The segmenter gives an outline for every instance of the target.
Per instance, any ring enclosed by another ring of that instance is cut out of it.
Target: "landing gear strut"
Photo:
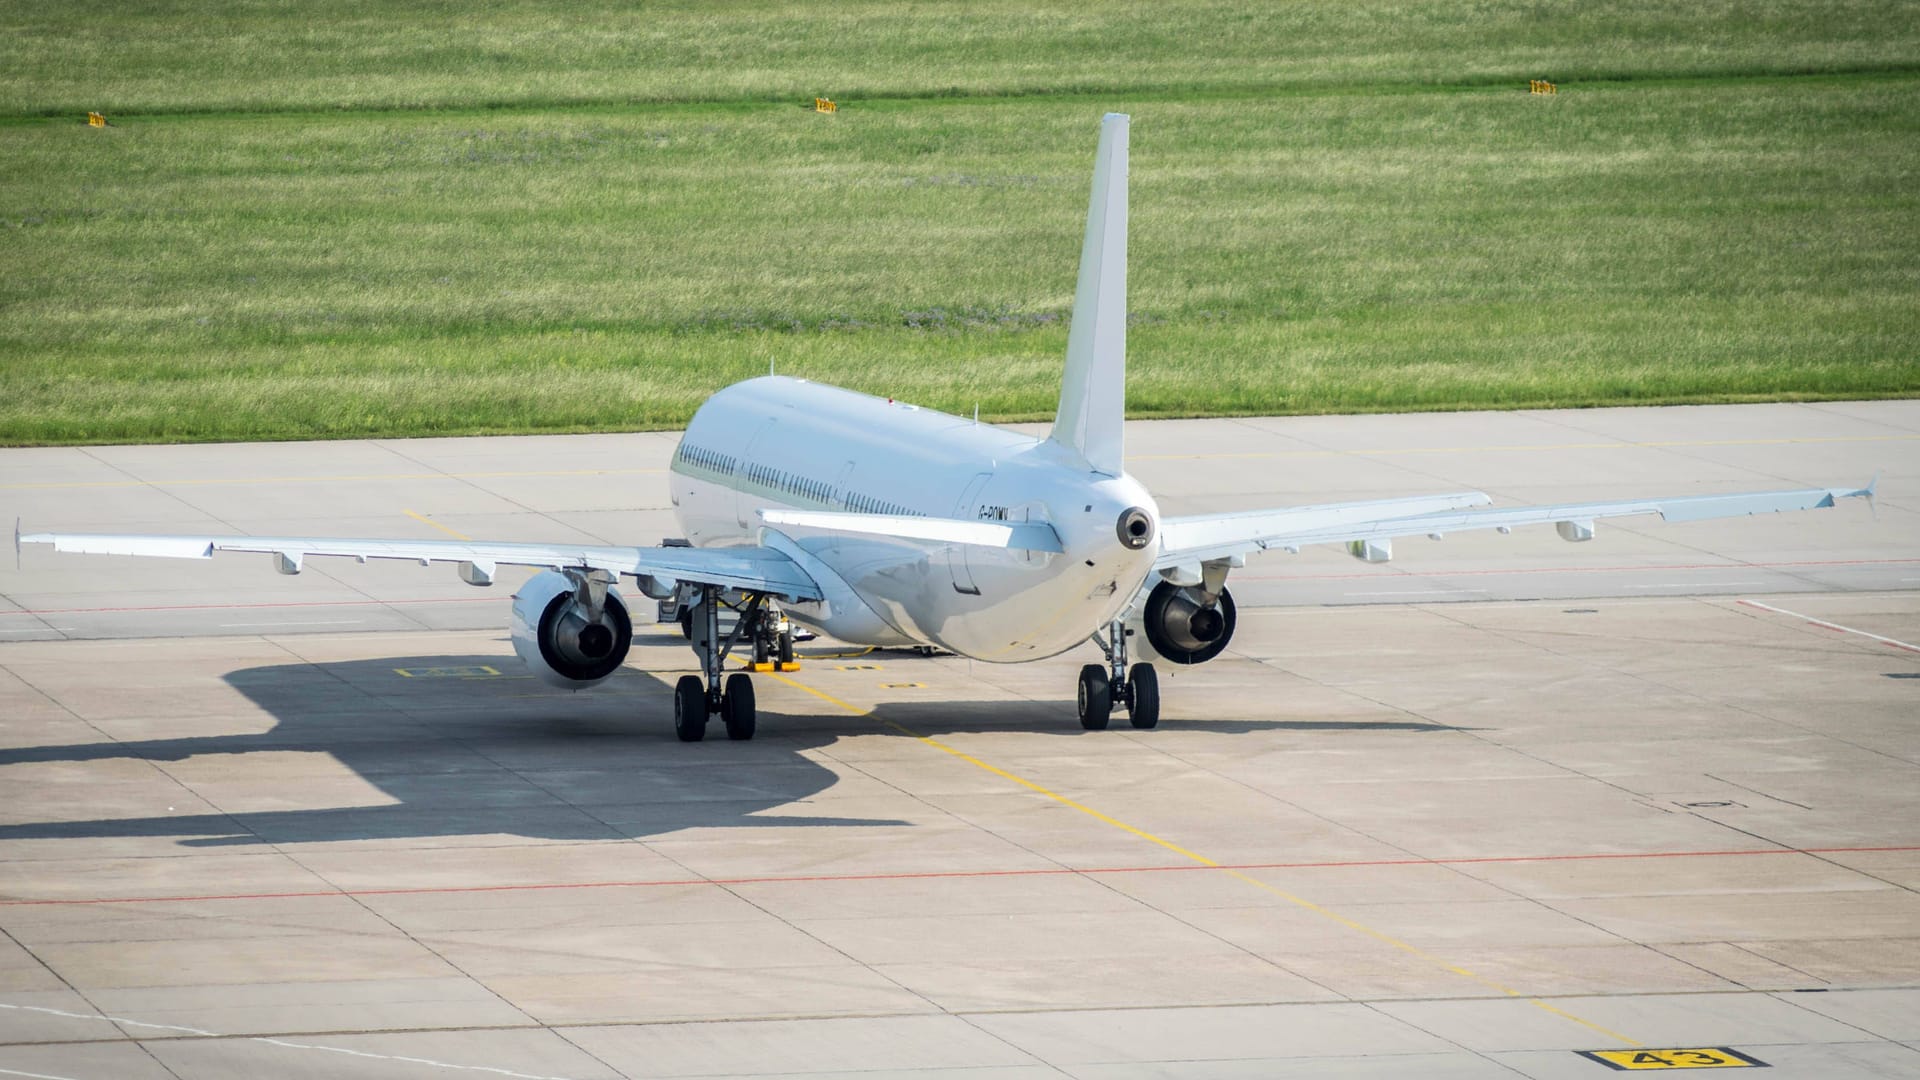
[[[1107,661],[1106,665],[1089,664],[1082,668],[1079,676],[1077,702],[1081,725],[1088,730],[1102,730],[1107,727],[1112,709],[1117,706],[1127,709],[1130,724],[1137,729],[1152,729],[1159,720],[1159,696],[1156,671],[1149,662],[1128,666],[1125,625],[1116,619],[1109,626],[1105,638],[1096,633],[1092,640],[1101,647]]]
[[[755,695],[750,677],[744,673],[724,674],[725,658],[744,635],[752,635],[756,656],[766,645],[762,634],[766,597],[761,594],[752,594],[731,634],[723,641],[719,629],[719,610],[722,588],[710,584],[700,586],[700,598],[683,625],[691,631],[695,649],[702,662],[703,675],[687,675],[680,678],[675,686],[674,720],[676,736],[685,743],[703,740],[708,719],[716,713],[721,716],[729,738],[736,740],[752,739],[756,729]]]

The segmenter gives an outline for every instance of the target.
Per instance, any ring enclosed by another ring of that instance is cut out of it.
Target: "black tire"
[[[677,737],[683,742],[695,742],[703,740],[708,716],[705,683],[699,676],[689,675],[680,678],[675,686],[674,724]]]
[[[778,661],[784,664],[791,664],[794,660],[793,646],[794,642],[793,634],[790,630],[779,635],[778,646]]]
[[[1111,689],[1108,673],[1103,666],[1090,664],[1083,667],[1079,675],[1077,704],[1080,723],[1085,730],[1104,730],[1108,726],[1112,706]]]
[[[728,736],[732,740],[741,741],[753,739],[757,725],[755,695],[752,680],[745,673],[736,673],[729,676],[725,685],[721,713]]]
[[[1156,671],[1151,664],[1142,663],[1132,666],[1129,679],[1130,700],[1129,717],[1131,725],[1137,729],[1153,729],[1159,721],[1160,701]]]
[[[681,606],[678,619],[684,638],[691,641],[693,637],[692,618],[692,612],[689,607]]]

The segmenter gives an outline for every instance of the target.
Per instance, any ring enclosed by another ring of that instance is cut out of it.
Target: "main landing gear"
[[[1106,666],[1091,664],[1082,667],[1078,682],[1078,711],[1081,724],[1087,730],[1107,729],[1112,709],[1118,706],[1126,709],[1132,726],[1137,729],[1152,729],[1159,720],[1159,696],[1156,671],[1149,662],[1128,666],[1125,626],[1118,619],[1110,624],[1105,639],[1096,633],[1093,639],[1106,655]]]
[[[718,627],[722,588],[709,585],[700,587],[700,599],[682,619],[703,666],[703,675],[687,675],[679,679],[675,686],[674,721],[676,736],[685,743],[703,740],[710,716],[720,715],[730,740],[752,739],[757,728],[755,694],[751,678],[743,672],[724,673],[725,659],[743,638],[749,639],[757,668],[771,656],[778,656],[781,667],[792,665],[793,633],[787,619],[771,617],[764,594],[751,594],[731,633],[723,641]]]

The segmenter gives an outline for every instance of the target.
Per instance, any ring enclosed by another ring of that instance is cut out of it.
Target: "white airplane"
[[[851,644],[933,647],[982,661],[1012,663],[1043,660],[1093,640],[1107,660],[1081,668],[1077,710],[1083,727],[1100,730],[1120,707],[1136,728],[1154,728],[1161,710],[1153,657],[1188,666],[1217,657],[1234,637],[1235,608],[1225,580],[1254,551],[1338,542],[1369,563],[1390,559],[1392,537],[1552,523],[1567,541],[1588,540],[1599,518],[1649,514],[1680,521],[1832,506],[1837,498],[1873,495],[1871,486],[1481,510],[1491,499],[1474,492],[1198,516],[1164,517],[1147,489],[1124,469],[1128,116],[1109,113],[1102,124],[1057,418],[1044,440],[896,401],[773,375],[725,387],[699,408],[672,457],[670,491],[686,540],[658,547],[307,537],[102,535],[42,533],[15,537],[63,552],[208,558],[216,551],[269,552],[279,572],[296,575],[309,555],[454,562],[465,582],[489,586],[500,564],[540,568],[513,597],[513,648],[538,676],[555,686],[584,689],[611,677],[628,654],[633,627],[618,579],[633,577],[640,592],[677,609],[704,671],[676,685],[674,721],[680,740],[699,741],[716,713],[732,739],[751,739],[756,725],[752,679],[723,665],[735,648],[750,648],[758,666],[791,658],[791,620]],[[721,608],[738,612],[723,635]]]

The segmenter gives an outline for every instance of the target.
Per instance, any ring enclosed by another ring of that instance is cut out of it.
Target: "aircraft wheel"
[[[734,673],[726,681],[721,711],[728,737],[733,740],[741,741],[753,738],[757,724],[756,717],[755,694],[751,679],[745,673]]]
[[[1141,663],[1133,666],[1129,676],[1130,699],[1129,717],[1131,725],[1137,729],[1153,729],[1159,720],[1160,699],[1157,682],[1157,673],[1151,664]]]
[[[675,686],[674,724],[677,737],[683,742],[696,742],[703,739],[708,716],[704,681],[699,676],[689,675],[680,678]]]
[[[1077,704],[1079,717],[1082,727],[1087,730],[1102,730],[1108,727],[1112,703],[1109,675],[1104,667],[1090,664],[1083,667],[1079,675]]]

